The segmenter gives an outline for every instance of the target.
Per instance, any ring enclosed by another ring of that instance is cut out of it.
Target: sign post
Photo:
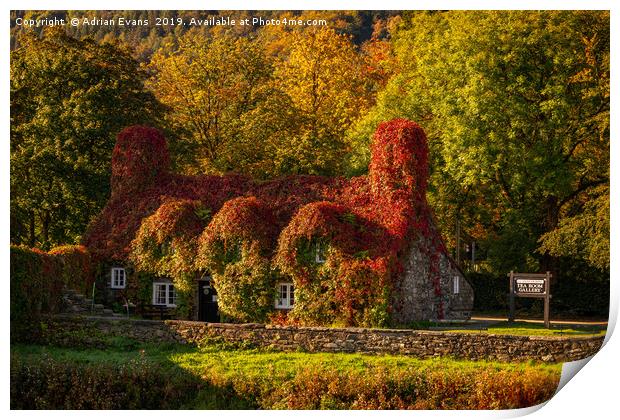
[[[512,270],[508,275],[510,279],[509,292],[509,311],[508,320],[513,323],[515,316],[515,297],[527,297],[540,298],[544,299],[544,324],[546,328],[550,328],[550,300],[551,296],[550,291],[550,281],[552,276],[548,270],[546,274],[530,273],[514,273]]]

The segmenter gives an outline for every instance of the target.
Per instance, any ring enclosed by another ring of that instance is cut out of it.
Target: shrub
[[[552,317],[560,315],[569,317],[580,316],[607,317],[609,305],[609,282],[601,279],[606,275],[590,268],[591,276],[584,278],[577,277],[568,269],[558,272],[558,279],[552,279],[551,290],[552,299],[550,308]],[[474,310],[483,312],[508,311],[508,299],[509,283],[507,275],[498,275],[491,273],[468,273],[467,277],[474,290]],[[517,298],[515,301],[516,309],[532,316],[542,316],[542,300],[531,298]],[[579,268],[585,271],[585,268]]]
[[[22,246],[10,245],[10,278],[11,340],[19,340],[36,337],[40,331],[40,319],[43,314],[58,312],[62,304],[62,289],[63,265],[60,259],[37,249],[32,249]]]
[[[487,311],[508,310],[508,303],[509,281],[507,276],[499,276],[489,273],[468,273],[467,278],[474,290],[474,309],[478,311]]]
[[[319,369],[312,367],[300,371],[289,381],[280,386],[276,386],[261,395],[260,403],[263,408],[290,409],[369,409],[374,410],[397,409],[508,409],[528,407],[547,401],[555,392],[559,378],[540,372],[534,368],[527,368],[522,371],[496,371],[489,369],[482,369],[476,373],[461,371],[432,371],[412,370],[400,371],[398,375],[383,368],[372,369],[363,373],[350,370],[339,371]]]
[[[138,359],[122,363],[98,363],[85,365],[74,362],[64,361],[60,362],[50,358],[42,358],[32,362],[24,362],[14,357],[11,361],[11,409],[175,409],[195,398],[202,387],[201,381],[194,376],[178,368],[166,368]]]

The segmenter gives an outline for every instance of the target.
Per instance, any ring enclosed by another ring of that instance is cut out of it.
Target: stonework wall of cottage
[[[432,277],[430,257],[421,250],[427,247],[424,238],[420,238],[412,244],[404,265],[404,272],[394,296],[394,304],[393,321],[397,324],[406,324],[413,321],[442,319],[462,320],[469,319],[473,308],[474,298],[473,289],[456,265],[447,255],[441,253],[439,257],[439,265],[441,296],[436,296]],[[453,277],[459,276],[459,294],[454,294]],[[443,311],[443,317],[440,316],[440,300]]]
[[[533,360],[547,362],[562,362],[582,359],[594,355],[602,345],[604,336],[588,337],[536,337],[471,333],[385,329],[304,327],[274,326],[259,324],[231,324],[173,320],[169,321],[121,320],[96,318],[57,317],[49,326],[52,342],[59,345],[64,343],[54,341],[54,337],[74,339],[77,335],[95,341],[102,335],[122,336],[145,342],[195,344],[207,339],[219,339],[231,343],[288,351],[325,352],[334,353],[339,352],[369,354],[394,354],[425,358],[444,356],[470,360],[521,361]]]

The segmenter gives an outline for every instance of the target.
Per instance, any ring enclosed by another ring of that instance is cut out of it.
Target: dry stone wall
[[[441,356],[475,360],[519,361],[534,360],[549,362],[560,362],[583,359],[596,353],[603,343],[603,337],[536,337],[467,333],[409,330],[275,326],[259,324],[230,324],[172,320],[168,321],[124,320],[95,318],[57,317],[51,327],[56,332],[69,332],[84,329],[116,336],[123,336],[146,342],[172,342],[195,344],[208,337],[218,337],[230,343],[247,344],[287,351],[328,352],[340,352],[368,354],[396,354],[427,358]]]

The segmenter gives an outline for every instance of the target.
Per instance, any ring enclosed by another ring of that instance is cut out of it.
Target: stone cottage
[[[449,257],[425,198],[428,175],[428,147],[424,131],[414,122],[398,119],[380,124],[373,139],[368,175],[348,179],[303,175],[284,177],[268,181],[257,181],[239,175],[191,176],[176,174],[170,170],[166,141],[159,131],[146,127],[129,127],[119,134],[112,161],[111,196],[106,206],[90,225],[82,240],[100,266],[100,289],[105,300],[132,300],[156,307],[175,309],[180,305],[179,291],[184,288],[184,317],[204,321],[231,320],[241,322],[270,320],[276,314],[290,314],[295,321],[308,324],[337,323],[351,325],[404,325],[413,321],[443,319],[469,319],[473,304],[473,290],[456,263]]]

